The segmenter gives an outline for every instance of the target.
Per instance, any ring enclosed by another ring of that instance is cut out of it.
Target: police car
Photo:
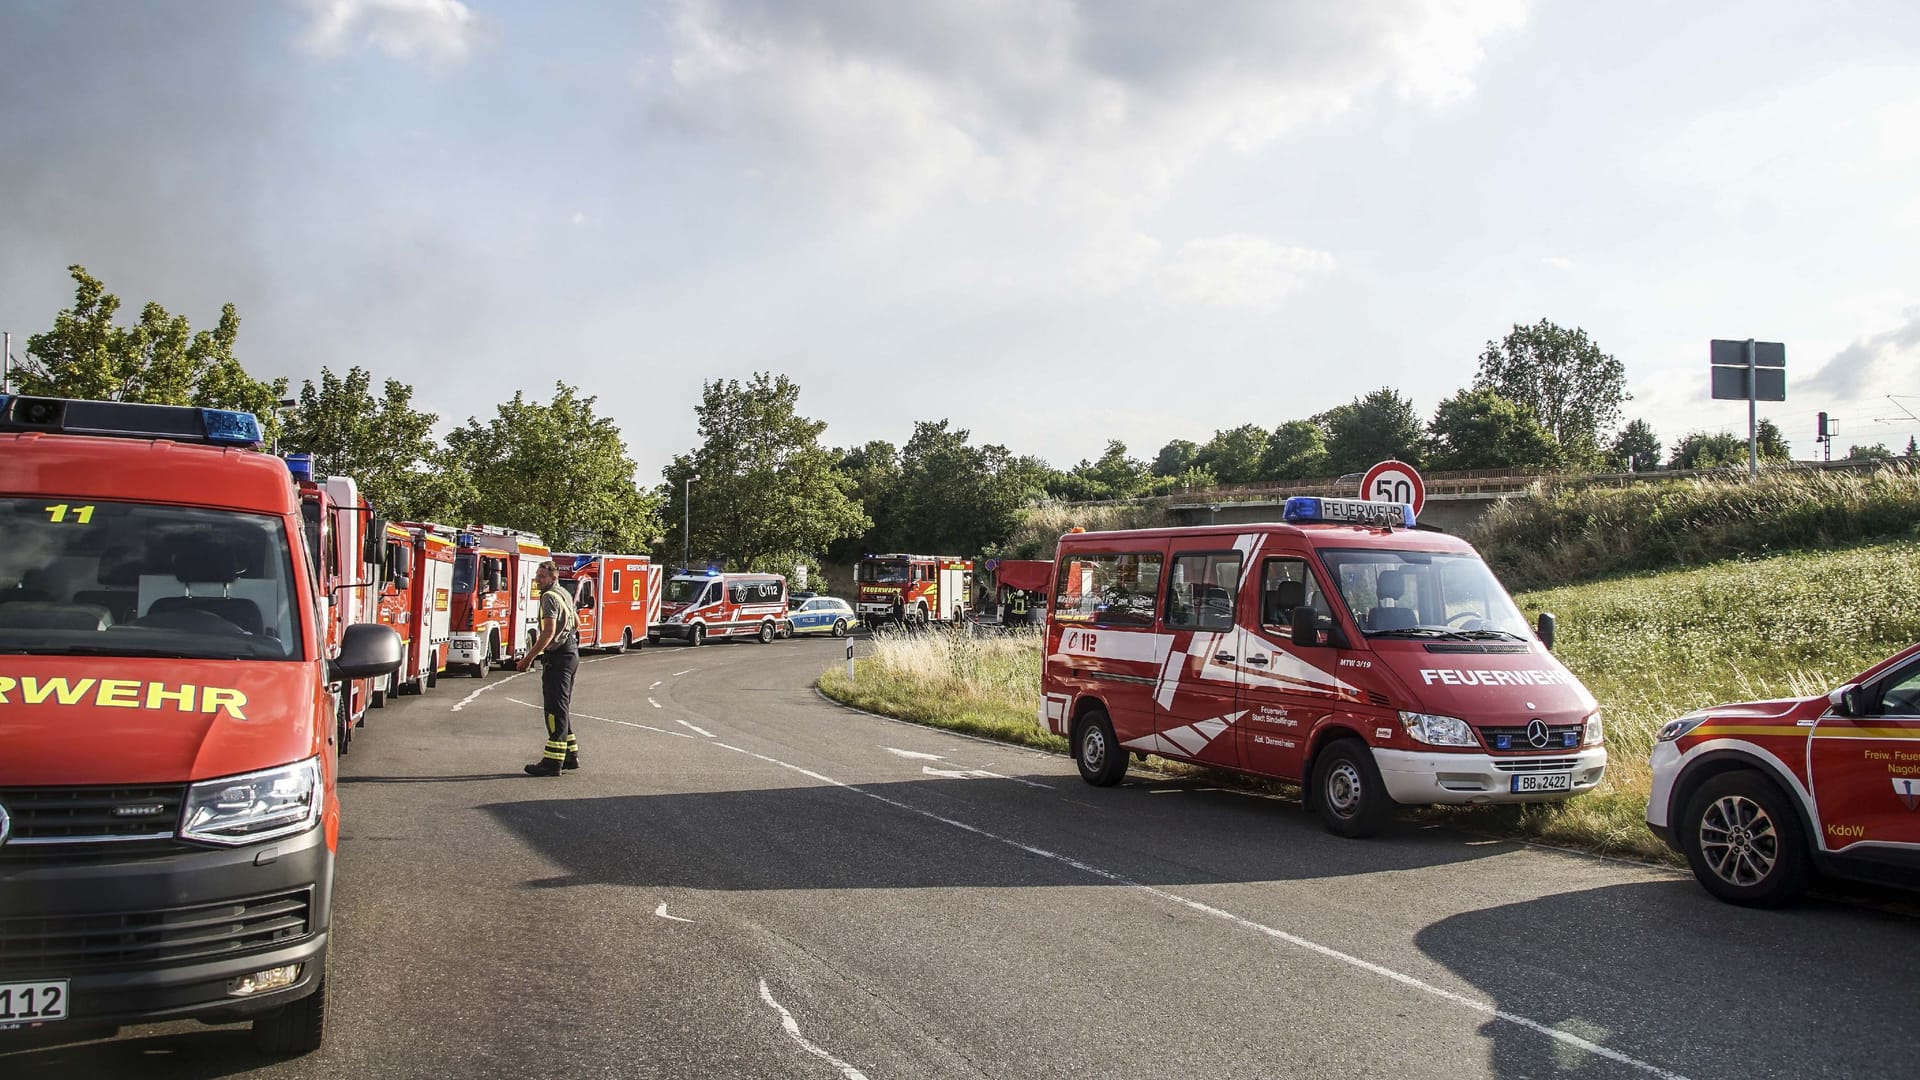
[[[1653,832],[1687,858],[1699,882],[1718,898],[1746,906],[1776,906],[1793,900],[1820,874],[1920,887],[1920,644],[1876,664],[1833,692],[1815,697],[1721,705],[1687,714],[1664,724],[1651,755],[1653,785],[1646,819]]]
[[[829,633],[836,637],[845,637],[859,620],[851,606],[844,600],[833,597],[816,596],[802,601],[788,614],[789,633],[794,635],[812,633]]]

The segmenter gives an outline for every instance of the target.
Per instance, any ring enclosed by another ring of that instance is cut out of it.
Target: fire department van
[[[1920,645],[1915,645],[1872,667],[1830,694],[1800,699],[1721,705],[1691,713],[1663,725],[1651,756],[1653,783],[1646,819],[1653,832],[1686,857],[1702,886],[1719,898],[1748,906],[1774,906],[1794,900],[1818,873],[1920,888]]]
[[[493,666],[516,660],[537,638],[538,610],[533,591],[533,575],[539,564],[552,558],[548,547],[535,535],[507,529],[477,525],[458,534],[452,584],[452,626],[449,664],[464,666],[475,678],[484,678]]]
[[[765,645],[781,634],[787,618],[786,579],[778,574],[708,572],[700,574],[678,574],[667,582],[661,609],[663,620],[649,630],[649,640],[656,643],[662,638],[673,638],[698,647],[713,638],[753,637]]]
[[[659,620],[662,601],[662,579],[648,557],[601,554],[555,554],[560,580],[573,594],[579,621],[579,647],[609,649],[618,654],[649,638],[649,627]]]
[[[1470,544],[1439,532],[1415,530],[1411,506],[1297,497],[1286,502],[1282,523],[1069,534],[1058,542],[1054,604],[1047,618],[1040,722],[1068,739],[1083,778],[1098,786],[1118,784],[1133,751],[1300,783],[1330,832],[1357,838],[1379,830],[1397,804],[1530,802],[1565,798],[1598,786],[1607,766],[1596,700],[1550,653],[1553,619],[1543,615],[1537,636]]]
[[[275,1054],[311,1051],[324,1037],[331,890],[340,813],[336,792],[335,701],[345,681],[383,676],[401,659],[398,635],[376,624],[348,624],[332,656],[301,491],[280,459],[256,451],[260,426],[248,413],[134,404],[0,396],[0,864],[0,1046],[25,1027],[51,1039],[159,1020],[252,1021],[256,1044]]]
[[[402,636],[406,657],[400,669],[375,690],[374,706],[382,705],[383,694],[418,694],[437,683],[439,673],[446,669],[451,633],[451,601],[455,535],[451,529],[429,523],[397,523],[388,525],[389,551],[380,600],[380,623],[393,626]]]
[[[958,557],[899,554],[867,555],[860,563],[857,573],[856,609],[864,625],[870,628],[891,622],[925,626],[932,622],[963,621],[971,608],[972,562]]]

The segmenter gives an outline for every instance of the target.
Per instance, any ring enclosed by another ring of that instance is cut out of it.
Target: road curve
[[[1677,873],[1402,823],[1370,842],[1333,839],[1294,804],[1195,782],[1140,778],[1106,791],[1082,785],[1068,760],[861,715],[820,700],[810,681],[840,654],[839,642],[658,648],[583,664],[574,701],[586,768],[555,780],[520,775],[541,744],[537,676],[458,680],[373,713],[345,762],[328,1044],[309,1058],[269,1064],[253,1055],[243,1029],[174,1024],[130,1030],[113,1040],[0,1055],[4,1075],[190,1077],[1116,1077],[1791,1077],[1880,1074],[1915,1055],[1920,921],[1827,902],[1772,914],[1724,907]]]

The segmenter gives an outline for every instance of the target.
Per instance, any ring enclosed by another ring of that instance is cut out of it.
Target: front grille
[[[1548,725],[1548,736],[1544,745],[1536,746],[1529,741],[1527,726],[1488,726],[1478,729],[1487,748],[1496,752],[1525,752],[1562,751],[1580,747],[1584,726],[1578,723],[1569,725]]]
[[[59,975],[90,969],[183,963],[225,957],[279,946],[308,935],[312,892],[306,889],[263,897],[178,908],[105,914],[0,917],[0,976]]]
[[[1567,757],[1530,757],[1518,759],[1496,759],[1493,763],[1497,770],[1508,773],[1554,772],[1571,770],[1578,765],[1578,759]]]
[[[120,841],[164,836],[170,838],[176,830],[187,789],[185,785],[106,786],[0,789],[0,807],[4,807],[11,819],[11,830],[5,846]]]

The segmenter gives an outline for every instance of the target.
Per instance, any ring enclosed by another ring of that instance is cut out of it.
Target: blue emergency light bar
[[[314,478],[313,462],[311,453],[288,454],[284,459],[291,476],[297,480],[311,482]]]
[[[588,554],[576,555],[572,563],[572,570],[577,571],[584,569],[594,561],[595,556]]]
[[[468,532],[460,532],[456,534],[456,545],[462,547],[471,547],[476,546],[477,542],[475,534]]]
[[[252,413],[243,411],[122,402],[0,395],[0,431],[35,431],[98,436],[162,439],[222,446],[259,446],[264,440],[258,420]]]
[[[1283,506],[1282,520],[1290,524],[1340,524],[1390,528],[1413,528],[1416,523],[1416,515],[1411,504],[1373,502],[1361,500],[1313,497],[1290,497]]]

